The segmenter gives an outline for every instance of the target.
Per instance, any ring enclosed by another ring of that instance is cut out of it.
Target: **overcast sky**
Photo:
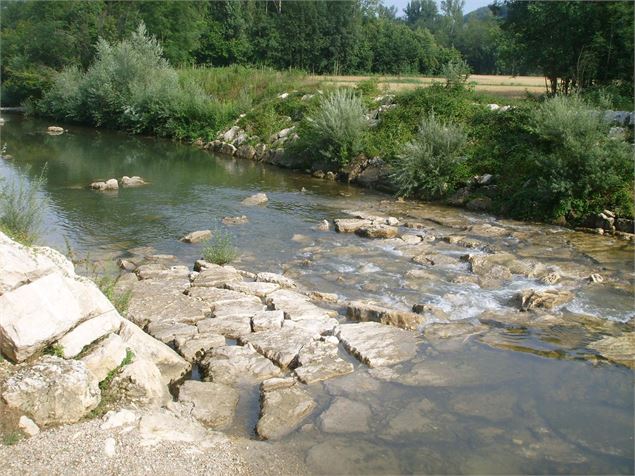
[[[464,9],[464,13],[468,13],[481,7],[491,4],[495,0],[466,0]],[[385,0],[384,3],[386,5],[394,5],[398,8],[400,17],[402,15],[402,11],[409,2],[409,0]],[[436,4],[440,5],[440,0],[436,0]]]

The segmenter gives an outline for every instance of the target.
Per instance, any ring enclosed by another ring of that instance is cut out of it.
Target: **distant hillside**
[[[492,15],[489,4],[488,6],[481,7],[475,10],[464,15],[464,21],[471,19],[469,18],[483,19],[488,17]],[[504,19],[507,14],[507,7],[501,5],[500,10],[500,14]]]

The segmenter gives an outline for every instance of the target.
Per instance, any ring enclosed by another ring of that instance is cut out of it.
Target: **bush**
[[[399,194],[406,196],[413,196],[425,198],[437,198],[452,190],[456,182],[462,178],[460,171],[464,159],[459,155],[466,142],[466,135],[460,127],[440,121],[432,114],[422,120],[415,139],[407,143],[393,166],[394,170],[392,177],[399,190]]]
[[[331,163],[341,166],[346,164],[363,150],[364,135],[369,125],[365,115],[365,110],[361,98],[350,89],[338,89],[322,98],[316,110],[303,120],[300,126],[298,146],[310,157],[325,159]]]
[[[161,46],[155,38],[148,35],[144,25],[140,24],[139,28],[127,39],[113,45],[102,39],[97,44],[96,59],[84,74],[75,68],[69,68],[56,75],[52,86],[37,106],[37,110],[44,115],[100,126],[123,129],[131,132],[191,139],[201,136],[212,138],[216,131],[232,119],[236,112],[235,108],[209,96],[198,84],[186,77],[182,77],[164,60]]]
[[[613,209],[623,216],[633,216],[632,190],[633,175],[633,146],[621,138],[609,136],[610,125],[604,121],[601,113],[593,109],[578,96],[552,98],[539,105],[530,116],[530,130],[537,145],[529,149],[527,160],[529,165],[525,181],[511,196],[512,213],[523,218],[558,219],[564,218],[571,223],[577,223],[589,214],[598,212],[605,208]]]
[[[218,231],[214,233],[213,238],[207,242],[202,252],[204,260],[214,264],[223,265],[227,264],[235,260],[238,255],[237,249],[233,246],[231,235]]]
[[[0,189],[0,230],[16,241],[28,246],[32,245],[38,238],[40,231],[43,205],[42,200],[38,197],[38,193],[46,181],[46,166],[39,175],[30,181],[26,176],[20,178],[15,182],[10,184],[2,183]]]
[[[441,69],[441,74],[446,80],[446,88],[451,89],[463,89],[465,86],[469,77],[470,71],[469,65],[462,58],[457,60],[452,60],[444,64]]]

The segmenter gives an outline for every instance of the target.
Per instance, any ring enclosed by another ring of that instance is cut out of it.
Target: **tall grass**
[[[32,245],[38,238],[41,231],[42,213],[43,204],[38,194],[45,184],[47,167],[45,166],[39,175],[30,180],[26,175],[11,183],[0,182],[0,230],[16,241],[28,246]]]

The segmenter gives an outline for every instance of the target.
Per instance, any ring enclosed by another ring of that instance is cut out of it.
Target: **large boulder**
[[[70,423],[78,421],[98,405],[101,397],[98,381],[82,362],[74,360],[67,360],[53,356],[46,356],[32,365],[22,367],[6,381],[5,388],[2,397],[9,407],[15,408],[29,416],[39,425]]]
[[[20,362],[25,360],[54,342],[82,322],[94,317],[107,314],[115,315],[116,311],[109,301],[93,283],[85,279],[67,277],[62,272],[55,272],[0,296],[0,349],[4,355],[15,361]]]
[[[22,285],[27,284],[43,276],[56,272],[60,272],[65,275],[70,276],[74,275],[74,268],[72,263],[60,253],[50,248],[44,247],[26,247],[12,240],[0,231],[0,261],[2,272],[0,272],[0,295]]]

